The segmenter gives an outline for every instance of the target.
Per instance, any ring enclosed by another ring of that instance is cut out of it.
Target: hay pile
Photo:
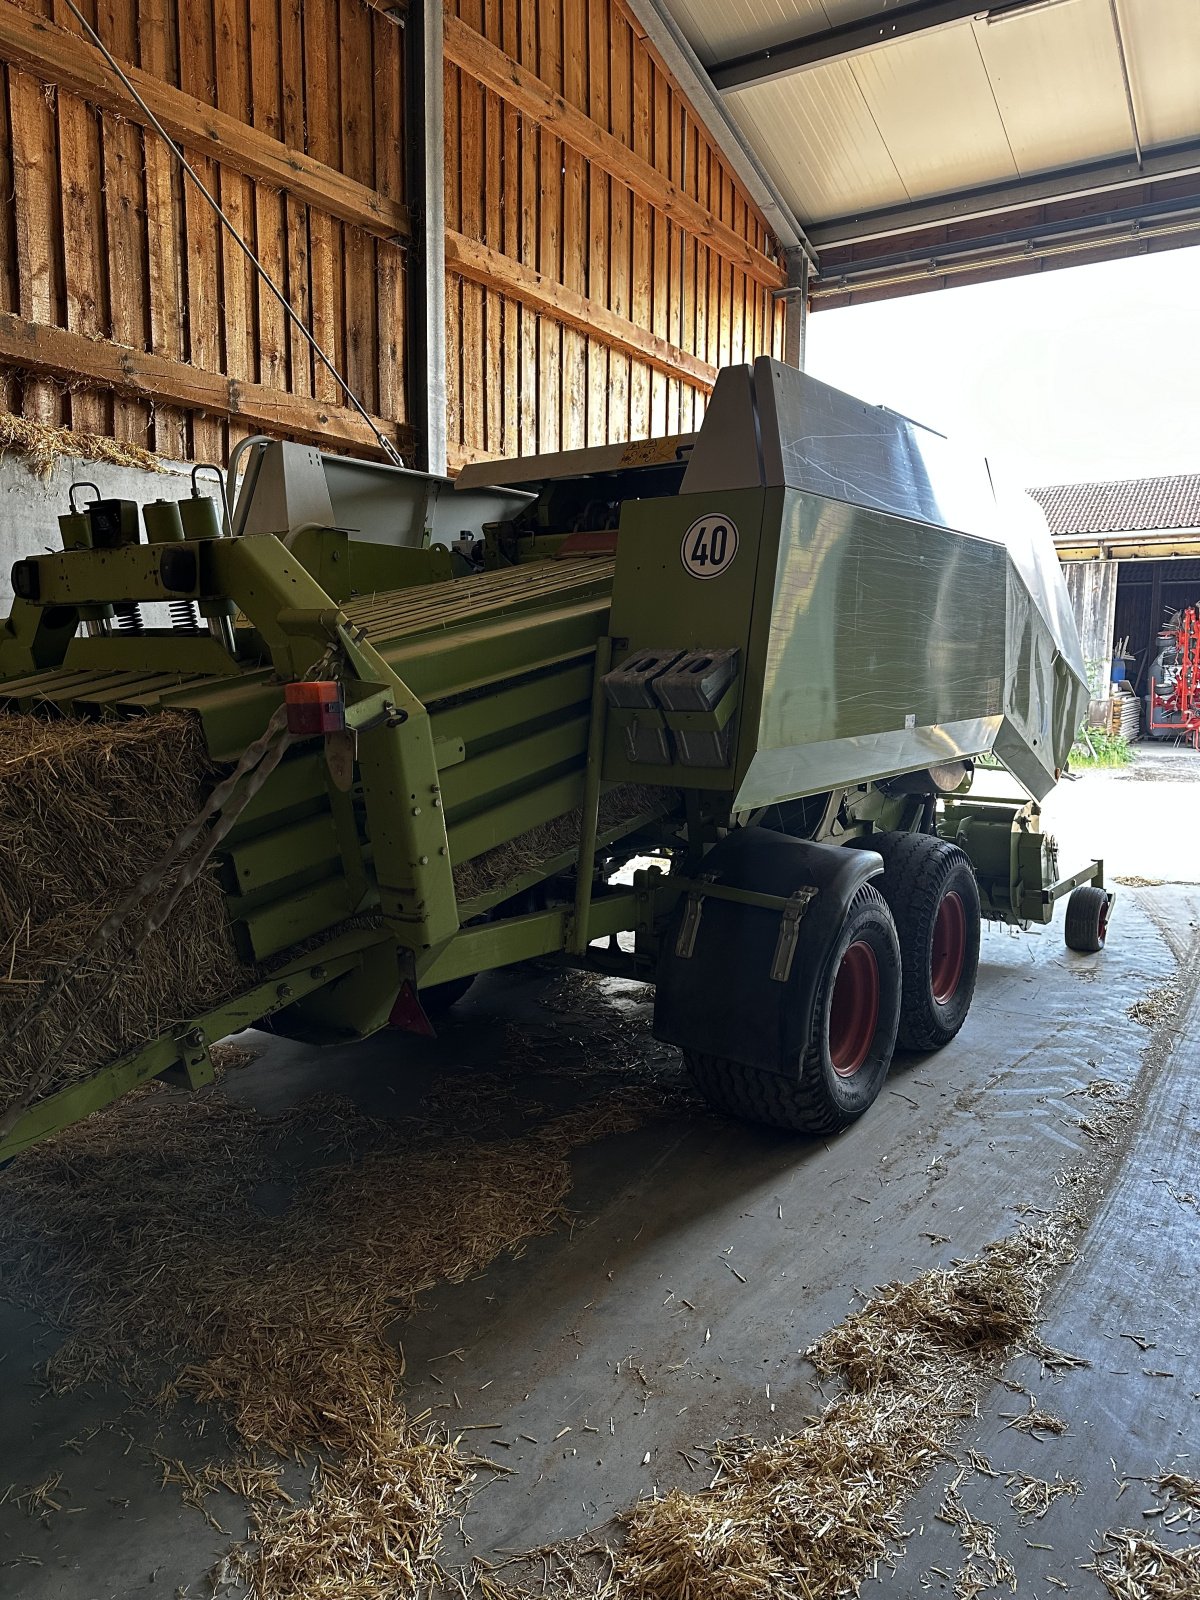
[[[1195,1600],[1200,1593],[1200,1546],[1167,1549],[1149,1536],[1127,1529],[1106,1532],[1104,1546],[1087,1568],[1100,1577],[1113,1600]]]
[[[165,852],[177,832],[196,813],[212,780],[200,727],[183,713],[162,713],[126,721],[45,720],[31,715],[0,714],[0,984],[0,1042],[43,982],[54,977],[79,954],[120,895]],[[221,891],[208,873],[189,890],[169,924],[138,947],[136,922],[16,1040],[0,1048],[0,1124],[36,1082],[45,1093],[62,1087],[244,987],[249,973],[236,957]],[[122,980],[111,995],[104,996],[114,959],[125,966]]]
[[[571,1182],[570,1154],[577,1145],[637,1126],[662,1103],[644,1091],[610,1091],[581,1108],[504,1140],[466,1138],[441,1121],[383,1123],[364,1117],[346,1102],[322,1097],[280,1117],[263,1117],[209,1094],[180,1096],[153,1084],[26,1154],[0,1177],[0,1292],[40,1311],[67,1335],[45,1368],[50,1386],[62,1391],[97,1378],[115,1378],[168,1406],[183,1396],[212,1407],[227,1422],[235,1455],[198,1472],[168,1462],[165,1475],[200,1506],[214,1489],[230,1487],[250,1500],[252,1539],[223,1563],[260,1600],[299,1600],[352,1595],[359,1600],[405,1593],[432,1564],[444,1521],[480,1462],[423,1417],[407,1417],[400,1394],[405,1360],[388,1327],[436,1283],[461,1281],[560,1223]],[[317,1463],[310,1496],[294,1505],[279,1482],[283,1463],[302,1458]],[[506,1110],[512,1109],[512,1080],[496,1080]],[[496,1129],[501,1104],[493,1097],[486,1124]],[[270,1199],[283,1191],[290,1196],[282,1212]]]
[[[163,470],[158,458],[141,447],[102,436],[83,433],[5,412],[0,414],[0,455],[13,454],[26,461],[31,471],[44,480],[48,479],[55,463],[61,456],[140,468],[156,472]]]
[[[980,1389],[1013,1349],[1033,1334],[1045,1280],[1066,1251],[1066,1227],[1058,1218],[988,1247],[980,1258],[889,1285],[806,1352],[820,1373],[841,1379],[846,1391],[801,1433],[763,1446],[738,1441],[716,1446],[717,1473],[711,1488],[695,1495],[676,1490],[629,1513],[624,1544],[613,1556],[619,1592],[652,1600],[809,1600],[853,1594],[903,1540],[901,1513],[911,1493],[932,1472],[961,1421],[974,1414]]]

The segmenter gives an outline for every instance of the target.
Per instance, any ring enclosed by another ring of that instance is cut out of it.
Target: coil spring
[[[144,624],[139,604],[135,602],[120,602],[113,604],[117,630],[140,635],[144,632]]]
[[[172,627],[176,632],[194,634],[201,631],[199,616],[194,602],[190,600],[177,600],[169,602],[169,611]]]

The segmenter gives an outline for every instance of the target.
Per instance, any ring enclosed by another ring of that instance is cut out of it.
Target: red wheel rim
[[[964,968],[966,951],[966,917],[964,905],[959,895],[952,891],[945,895],[939,906],[933,932],[931,959],[931,986],[934,999],[941,1004],[948,1002],[958,989]]]
[[[828,1029],[829,1053],[834,1070],[840,1077],[851,1077],[861,1068],[868,1055],[877,1031],[879,1015],[880,981],[877,959],[871,946],[863,941],[855,941],[848,946],[840,963],[831,998]]]
[[[1107,898],[1099,911],[1097,934],[1098,940],[1101,945],[1105,943],[1109,908]]]

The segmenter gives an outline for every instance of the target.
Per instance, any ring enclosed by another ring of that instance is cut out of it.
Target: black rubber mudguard
[[[722,1056],[749,1066],[785,1073],[794,1071],[811,1032],[811,1014],[824,963],[856,891],[884,869],[881,858],[873,852],[805,841],[756,826],[733,831],[704,857],[698,876],[728,886],[787,898],[807,886],[817,891],[798,922],[797,941],[786,982],[773,977],[781,923],[780,911],[704,896],[690,956],[680,952],[680,935],[688,911],[689,895],[684,895],[663,936],[657,972],[654,1026],[655,1037],[690,1051]]]

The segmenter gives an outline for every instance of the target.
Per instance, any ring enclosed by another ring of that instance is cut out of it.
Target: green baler
[[[18,562],[12,613],[0,632],[0,706],[71,718],[127,718],[174,710],[198,719],[220,793],[196,829],[210,847],[247,982],[226,1003],[191,1016],[0,1120],[0,1157],[12,1154],[149,1077],[168,1071],[205,1082],[211,1042],[254,1022],[317,1044],[362,1037],[388,1024],[421,1029],[479,973],[542,954],[657,981],[655,1032],[682,1048],[700,1085],[718,1105],[793,1128],[829,1131],[856,1117],[879,1093],[894,1047],[937,1048],[960,1028],[973,991],[981,915],[1021,924],[1049,920],[1056,898],[1073,888],[1067,941],[1081,951],[1101,948],[1111,902],[1098,861],[1063,881],[1035,804],[1060,776],[1086,696],[1086,678],[1056,559],[1032,504],[999,505],[984,465],[964,464],[938,436],[766,359],[722,372],[698,435],[473,467],[449,482],[254,441],[231,518],[196,499],[146,508],[143,543],[135,506],[101,501],[62,519],[64,551]],[[975,759],[996,755],[1029,798],[969,799]]]

